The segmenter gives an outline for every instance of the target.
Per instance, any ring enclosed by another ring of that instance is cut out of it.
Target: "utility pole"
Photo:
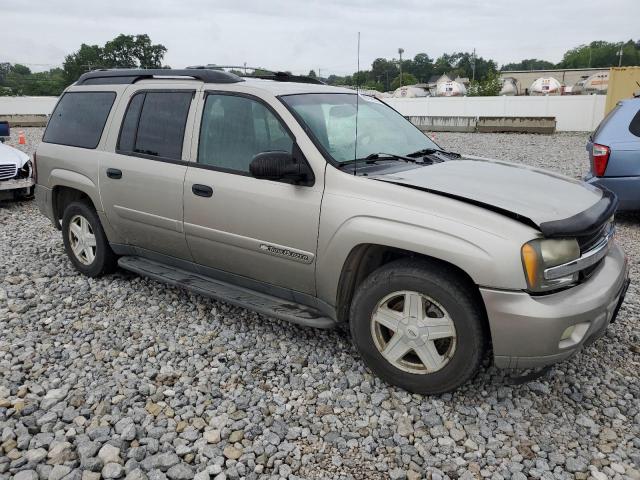
[[[473,50],[471,63],[472,69],[472,81],[476,80],[475,79],[475,76],[476,60],[475,61],[476,53],[476,49],[474,48]]]
[[[400,87],[404,86],[403,85],[402,72],[402,54],[404,53],[404,49],[403,48],[399,48],[398,50],[399,56],[399,69]]]
[[[623,43],[620,44],[620,49],[618,53],[619,58],[619,62],[618,67],[621,67],[623,52]]]

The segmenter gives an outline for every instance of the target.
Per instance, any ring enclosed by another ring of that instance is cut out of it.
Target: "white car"
[[[32,195],[34,187],[33,170],[33,165],[28,155],[12,147],[0,142],[0,200],[8,198],[16,198]]]

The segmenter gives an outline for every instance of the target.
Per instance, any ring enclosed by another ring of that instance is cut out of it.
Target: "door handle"
[[[195,195],[205,197],[210,197],[213,195],[213,191],[212,187],[206,185],[198,184],[193,184],[192,187],[192,191]]]
[[[122,171],[119,169],[111,168],[106,169],[106,173],[109,178],[116,179],[121,179],[122,177]]]

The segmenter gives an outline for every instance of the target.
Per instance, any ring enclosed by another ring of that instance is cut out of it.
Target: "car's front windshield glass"
[[[281,96],[282,100],[289,106],[306,125],[317,141],[335,162],[344,163],[378,154],[382,157],[386,154],[403,156],[424,149],[439,148],[436,144],[393,109],[373,97],[359,95],[355,94],[301,94]],[[356,142],[356,107],[357,111],[357,145]]]

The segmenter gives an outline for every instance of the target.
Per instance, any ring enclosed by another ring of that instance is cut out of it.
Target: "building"
[[[518,71],[501,71],[500,74],[501,81],[511,77],[516,82],[520,94],[526,94],[533,82],[542,77],[555,79],[563,85],[572,86],[581,81],[595,74],[608,72],[610,68],[569,69],[530,70]]]

